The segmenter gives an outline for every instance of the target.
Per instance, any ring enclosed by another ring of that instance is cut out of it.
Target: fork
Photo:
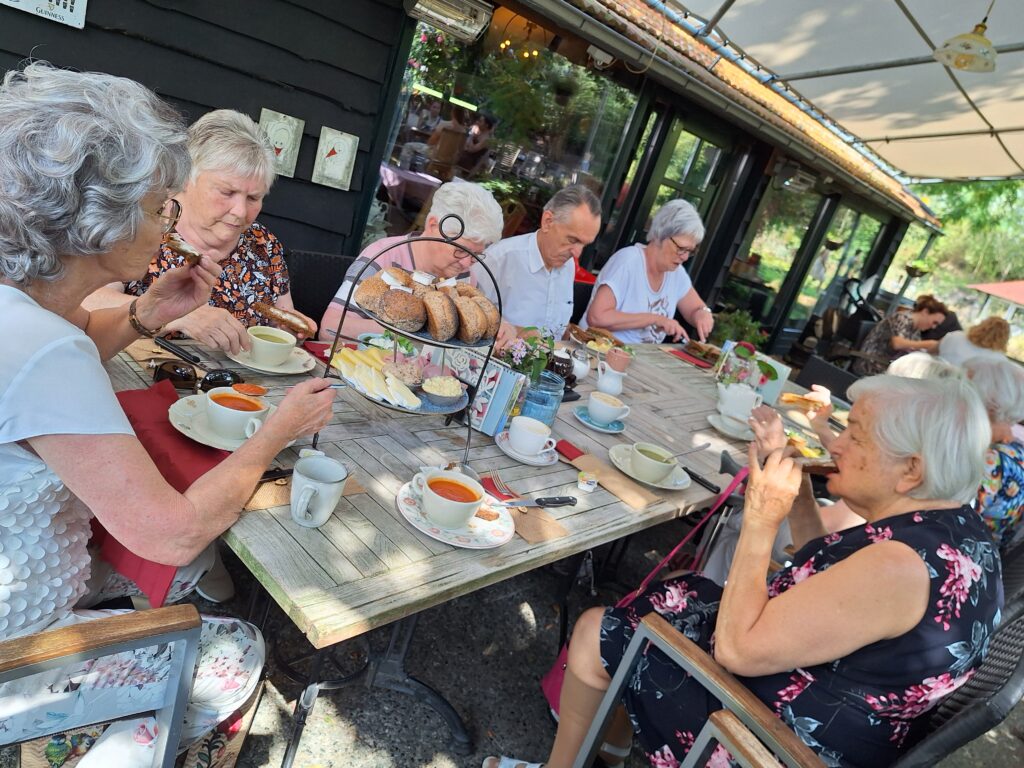
[[[504,495],[515,498],[519,498],[522,496],[510,488],[501,477],[498,471],[496,469],[490,473],[490,477],[497,491]]]

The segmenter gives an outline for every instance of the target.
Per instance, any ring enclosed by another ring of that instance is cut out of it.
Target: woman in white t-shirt
[[[583,327],[593,326],[609,330],[625,344],[660,343],[668,336],[675,342],[688,335],[675,316],[677,311],[696,331],[701,341],[705,341],[715,325],[711,310],[693,287],[683,265],[699,246],[705,231],[698,212],[688,201],[677,199],[666,203],[655,214],[648,232],[648,242],[625,247],[612,255],[599,274],[590,303],[581,323]]]
[[[1010,336],[1010,325],[1005,319],[991,315],[965,331],[955,331],[947,334],[939,340],[938,356],[954,365],[961,366],[968,360],[975,357],[986,357],[994,359],[1004,359]]]
[[[80,302],[101,285],[143,277],[165,233],[173,229],[180,207],[171,198],[190,172],[185,129],[180,117],[143,86],[124,78],[59,70],[42,63],[6,75],[0,87],[0,412],[0,641],[101,617],[107,612],[79,610],[91,568],[87,549],[92,515],[123,545],[144,558],[170,565],[187,565],[234,522],[265,468],[290,441],[327,424],[334,393],[321,378],[295,386],[264,425],[246,444],[181,494],[166,482],[135,435],[117,401],[101,362],[134,340],[205,304],[221,269],[206,255],[199,264],[169,271],[129,305],[87,312]],[[121,654],[0,685],[0,745],[33,738],[56,717],[67,728],[103,720],[124,699],[150,700],[169,660],[166,647]],[[257,684],[264,657],[263,640],[256,628],[235,619],[204,619],[197,673],[185,719],[182,744],[196,740],[245,701]],[[103,734],[103,759],[85,757],[79,765],[148,765],[152,757],[130,736],[152,728],[146,722],[117,725]]]

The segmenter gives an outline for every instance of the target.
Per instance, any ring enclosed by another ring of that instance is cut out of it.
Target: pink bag
[[[637,589],[628,594],[615,604],[615,608],[622,608],[631,604],[639,595],[643,593],[660,572],[720,508],[729,497],[744,481],[748,473],[747,468],[743,468],[736,475],[727,488],[719,495],[714,504],[699,522],[645,578]],[[554,664],[542,678],[540,684],[543,693],[549,705],[551,713],[557,721],[559,714],[560,694],[567,665],[568,645],[564,645]],[[697,552],[690,564],[698,562],[701,553]]]

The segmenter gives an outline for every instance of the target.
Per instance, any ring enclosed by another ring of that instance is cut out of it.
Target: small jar
[[[565,388],[565,379],[550,371],[542,371],[537,381],[529,383],[524,402],[520,414],[539,420],[548,426],[553,427]]]

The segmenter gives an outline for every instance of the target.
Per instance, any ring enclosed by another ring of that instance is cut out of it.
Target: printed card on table
[[[476,395],[469,408],[471,427],[491,437],[504,428],[509,412],[516,401],[526,381],[526,376],[513,370],[504,363],[491,359],[482,378]],[[464,382],[475,386],[485,359],[485,352],[467,349],[453,349],[425,348],[421,355],[431,363],[451,369],[452,374]]]

